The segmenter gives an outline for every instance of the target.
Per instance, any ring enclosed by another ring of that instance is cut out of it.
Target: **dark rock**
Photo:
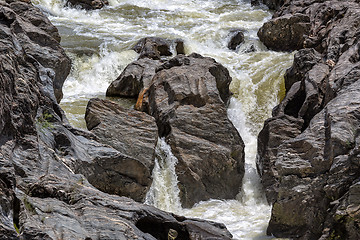
[[[285,76],[284,75],[285,81],[285,88],[287,92],[289,91],[292,85],[296,82],[300,81],[305,78],[306,73],[314,66],[318,63],[322,63],[322,58],[320,53],[319,53],[314,49],[310,48],[312,49],[302,49],[297,52],[294,57],[294,61],[292,66],[288,69],[287,70]]]
[[[287,51],[297,50],[303,48],[305,37],[309,35],[310,27],[310,20],[308,16],[304,14],[297,14],[293,15],[284,15],[273,19],[266,23],[259,29],[258,34],[259,39],[270,49],[274,50]]]
[[[231,36],[230,40],[228,44],[228,48],[231,50],[236,50],[236,49],[240,44],[244,42],[244,33],[240,30],[234,30],[230,32]]]
[[[86,10],[91,10],[100,9],[109,4],[107,0],[67,0],[66,5],[67,6],[73,6],[82,8]]]
[[[106,92],[106,96],[110,96],[129,97],[137,98],[139,94],[143,89],[147,89],[150,85],[153,77],[155,74],[155,69],[162,64],[160,61],[144,58],[133,62],[128,65],[116,80],[111,83]]]
[[[166,239],[170,228],[176,231],[186,239],[231,239],[231,235],[222,224],[183,218],[136,202],[128,198],[112,195],[102,192],[90,185],[82,173],[93,179],[105,176],[98,173],[108,173],[107,179],[112,178],[116,181],[132,169],[121,168],[119,162],[126,162],[128,157],[123,156],[115,149],[96,141],[94,134],[74,128],[66,124],[66,117],[54,98],[54,76],[65,76],[58,72],[65,71],[56,65],[44,65],[32,53],[36,51],[66,58],[60,46],[57,53],[42,41],[58,42],[44,31],[48,22],[38,22],[37,28],[30,20],[43,15],[31,5],[17,1],[10,4],[0,1],[0,33],[1,37],[0,48],[3,52],[0,56],[0,207],[0,239],[142,239],[146,240]],[[24,18],[12,8],[19,10],[19,6],[28,8],[28,14],[36,11],[39,16]],[[38,31],[44,36],[31,41],[27,34]]]
[[[139,59],[144,58],[148,58],[156,60],[158,60],[163,56],[171,56],[172,54],[170,50],[170,47],[171,41],[162,38],[156,37],[147,37],[139,40],[133,48],[133,50],[140,54]]]
[[[260,0],[251,0],[251,4],[252,6],[256,6],[260,5]]]
[[[180,55],[170,60],[159,67],[153,79],[153,83],[149,89],[149,113],[156,118],[160,136],[165,136],[179,162],[176,167],[182,204],[186,207],[191,207],[194,203],[212,198],[231,199],[239,192],[244,172],[244,144],[237,131],[227,117],[226,106],[230,96],[229,87],[231,79],[227,70],[213,59],[203,57],[197,53],[186,56]]]
[[[152,182],[152,170],[154,166],[155,152],[155,148],[157,143],[158,135],[157,127],[154,118],[144,113],[133,110],[127,110],[115,103],[107,100],[95,99],[91,99],[88,104],[85,115],[85,119],[87,124],[87,128],[93,132],[98,137],[99,141],[114,148],[124,155],[125,162],[119,162],[122,170],[122,174],[128,176],[122,185],[121,180],[115,181],[103,177],[104,180],[100,181],[101,172],[98,172],[96,182],[90,181],[93,185],[106,192],[129,197],[139,202],[143,202],[146,194]],[[115,169],[117,164],[113,164],[113,169]],[[98,182],[101,182],[102,188],[100,188]],[[113,188],[114,192],[108,190]],[[107,172],[102,172],[107,175]]]
[[[244,53],[249,53],[256,52],[257,51],[255,46],[254,45],[250,45],[250,47],[244,50]]]
[[[359,134],[360,130],[359,119],[360,100],[359,96],[360,82],[360,50],[359,36],[360,6],[354,1],[339,1],[295,0],[286,2],[275,14],[272,22],[279,18],[304,14],[309,16],[311,25],[302,50],[295,54],[293,66],[286,72],[285,79],[287,94],[281,103],[273,109],[273,118],[266,120],[263,130],[259,133],[257,166],[263,182],[268,200],[274,206],[267,233],[279,237],[287,237],[297,239],[358,239],[359,219],[356,210],[352,209],[348,196],[354,196],[352,185],[356,185],[360,176],[359,166]]]
[[[2,5],[3,24],[2,27],[2,39],[9,35],[9,31],[14,32],[18,40],[15,44],[21,44],[24,48],[16,50],[21,51],[25,51],[28,58],[32,58],[33,60],[28,59],[42,65],[43,68],[42,75],[47,75],[42,78],[47,78],[51,79],[54,89],[54,93],[57,100],[59,103],[63,95],[62,87],[65,80],[70,71],[71,66],[71,62],[60,45],[60,36],[57,30],[41,12],[40,10],[27,3],[20,1],[15,1],[8,5]]]
[[[185,54],[185,52],[184,41],[181,39],[175,39],[174,41],[176,53],[179,54]]]
[[[268,230],[269,234],[275,234],[279,237],[288,237],[306,239],[319,238],[323,230],[322,226],[327,216],[331,201],[338,199],[347,191],[350,183],[359,177],[359,166],[350,163],[359,157],[354,154],[354,148],[358,143],[358,131],[360,127],[358,110],[360,106],[359,90],[360,82],[356,82],[347,91],[331,101],[324,110],[323,110],[312,119],[308,128],[303,132],[295,137],[297,129],[288,124],[281,128],[295,129],[287,131],[292,133],[286,135],[280,132],[274,127],[270,134],[265,134],[260,138],[270,137],[266,151],[266,155],[259,153],[265,161],[260,165],[263,170],[264,181],[268,199],[274,203],[274,207]],[[278,150],[271,148],[273,139],[281,134],[281,140],[276,142]],[[267,187],[269,179],[274,183]],[[342,168],[340,164],[350,166]],[[275,126],[276,122],[269,120]],[[342,120],[345,115],[346,121]]]
[[[162,56],[171,56],[173,55],[172,50],[173,48],[175,50],[177,54],[185,54],[184,44],[183,40],[180,39],[170,40],[157,37],[147,37],[139,40],[132,49],[138,53],[140,54],[139,59],[145,58],[149,58],[155,60],[160,60]]]
[[[320,239],[323,240],[332,238],[343,239],[359,239],[360,237],[359,225],[360,219],[360,214],[359,210],[360,202],[360,182],[357,181],[350,187],[348,192],[340,199],[331,203],[331,205],[335,205],[331,214],[331,218],[327,220],[325,226],[326,226],[322,236]]]
[[[263,0],[261,1],[271,9],[274,10],[278,10],[286,1],[287,0]]]

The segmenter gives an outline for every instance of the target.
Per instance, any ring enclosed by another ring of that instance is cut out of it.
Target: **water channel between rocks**
[[[272,108],[277,104],[284,93],[283,78],[284,71],[292,64],[293,54],[267,51],[255,34],[265,21],[271,18],[271,13],[264,6],[252,7],[249,0],[151,0],[147,1],[129,0],[109,0],[110,5],[104,9],[88,12],[83,10],[64,8],[62,0],[33,0],[32,2],[43,10],[58,29],[62,37],[62,45],[73,60],[73,68],[63,87],[64,96],[61,105],[70,121],[76,127],[85,128],[84,114],[86,105],[89,99],[95,97],[105,98],[105,92],[110,83],[117,78],[126,65],[137,58],[137,54],[130,49],[141,37],[154,36],[172,39],[179,38],[184,40],[186,53],[196,52],[213,58],[228,68],[233,79],[230,88],[234,94],[228,109],[228,116],[238,130],[245,143],[246,169],[242,190],[236,200],[211,200],[199,203],[190,209],[182,209],[179,202],[176,186],[176,177],[171,170],[176,162],[165,142],[160,138],[157,151],[158,155],[154,175],[154,183],[146,201],[166,211],[170,211],[183,215],[211,220],[224,223],[236,239],[267,239],[265,233],[272,209],[266,202],[262,193],[255,165],[257,133],[261,130],[264,120],[270,116]],[[230,37],[229,32],[234,29],[242,29],[245,34],[245,42],[235,52],[226,48]],[[110,99],[130,108],[134,105],[134,101],[127,99]]]

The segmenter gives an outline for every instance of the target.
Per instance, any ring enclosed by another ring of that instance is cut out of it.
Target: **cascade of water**
[[[153,182],[149,191],[146,196],[145,203],[156,207],[163,210],[178,213],[181,211],[181,205],[179,197],[179,193],[180,191],[177,185],[178,183],[177,177],[175,171],[175,167],[178,161],[176,157],[172,154],[170,146],[166,143],[164,138],[160,138],[156,147],[156,152],[155,165],[153,171]]]
[[[176,175],[174,175],[176,160],[171,153],[170,148],[163,139],[159,139],[157,150],[157,161],[153,172],[154,183],[147,197],[146,202],[168,211],[179,212],[186,215],[225,223],[236,239],[265,239],[265,231],[270,215],[271,207],[267,205],[263,197],[255,166],[256,146],[256,137],[265,119],[270,116],[271,110],[283,93],[278,89],[283,89],[282,75],[287,67],[291,65],[292,54],[269,52],[257,39],[256,33],[259,27],[272,16],[263,6],[252,7],[249,0],[178,0],[171,1],[159,0],[142,1],[136,0],[109,0],[110,6],[100,10],[88,11],[66,8],[63,0],[31,0],[47,13],[53,24],[58,27],[62,40],[62,45],[73,60],[73,70],[64,85],[64,97],[61,104],[72,124],[79,127],[85,127],[83,118],[88,99],[92,97],[103,97],[107,87],[131,61],[136,60],[137,54],[131,48],[141,37],[156,36],[172,39],[181,38],[185,41],[186,53],[196,52],[214,58],[228,69],[233,79],[230,89],[234,94],[228,110],[228,116],[240,133],[245,143],[246,169],[242,190],[239,194],[237,200],[211,200],[200,203],[190,209],[181,209],[179,202]],[[235,52],[226,48],[231,29],[241,29],[245,35],[245,41]],[[133,102],[121,99],[123,105],[130,106]],[[255,48],[254,52],[248,51]]]

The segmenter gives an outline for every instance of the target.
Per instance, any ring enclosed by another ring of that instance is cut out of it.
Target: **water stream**
[[[77,127],[85,128],[84,115],[87,102],[92,97],[105,98],[105,92],[108,86],[137,55],[131,48],[141,38],[147,36],[155,36],[172,39],[179,38],[184,40],[186,53],[196,52],[214,58],[228,68],[233,79],[230,90],[234,93],[228,112],[228,116],[238,130],[245,143],[246,171],[242,190],[234,200],[211,200],[199,203],[190,209],[181,209],[176,188],[176,177],[171,170],[175,167],[176,161],[165,142],[160,139],[157,151],[158,156],[154,173],[155,180],[152,192],[148,192],[148,202],[162,209],[188,216],[224,222],[236,239],[266,239],[265,232],[270,216],[271,208],[264,199],[255,166],[256,150],[256,136],[262,127],[264,120],[270,116],[273,108],[284,94],[283,77],[285,69],[291,65],[293,57],[291,54],[268,51],[259,41],[256,34],[264,22],[271,18],[271,13],[264,6],[252,7],[249,0],[150,0],[146,1],[132,0],[109,0],[110,5],[104,9],[88,12],[84,10],[65,8],[62,0],[32,0],[33,3],[40,7],[59,30],[62,37],[61,43],[73,61],[73,68],[64,85],[64,97],[61,104],[72,124]],[[230,37],[229,32],[234,29],[242,29],[245,34],[245,42],[235,52],[226,48]],[[130,109],[134,104],[134,100],[124,99],[111,99]]]

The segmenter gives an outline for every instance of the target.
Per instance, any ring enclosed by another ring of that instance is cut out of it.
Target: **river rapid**
[[[261,25],[271,18],[271,12],[264,6],[252,7],[249,0],[150,0],[146,1],[132,0],[109,0],[109,5],[102,10],[88,11],[63,7],[65,1],[57,0],[32,0],[33,4],[41,8],[58,29],[62,38],[62,45],[73,62],[73,68],[63,87],[64,96],[61,105],[72,125],[86,129],[84,118],[85,109],[89,99],[95,97],[105,98],[105,92],[110,83],[117,78],[126,65],[135,60],[138,55],[131,49],[139,39],[148,36],[154,36],[172,39],[179,38],[184,40],[186,54],[194,52],[216,59],[228,69],[233,80],[230,87],[233,94],[227,115],[239,132],[245,143],[246,171],[242,189],[235,200],[219,200],[215,199],[200,203],[189,209],[183,209],[178,198],[177,179],[173,171],[177,161],[164,140],[160,139],[157,149],[157,162],[153,173],[154,182],[145,202],[161,209],[190,217],[200,218],[224,223],[236,239],[269,239],[265,234],[272,208],[267,204],[261,189],[260,181],[256,171],[255,161],[256,157],[257,135],[266,119],[271,116],[271,111],[284,95],[283,73],[292,63],[293,55],[288,53],[278,53],[267,50],[259,41],[256,34]],[[239,29],[244,31],[245,41],[236,51],[228,50],[227,45],[230,38],[230,30]],[[111,98],[127,108],[132,108],[134,104],[133,100]]]

